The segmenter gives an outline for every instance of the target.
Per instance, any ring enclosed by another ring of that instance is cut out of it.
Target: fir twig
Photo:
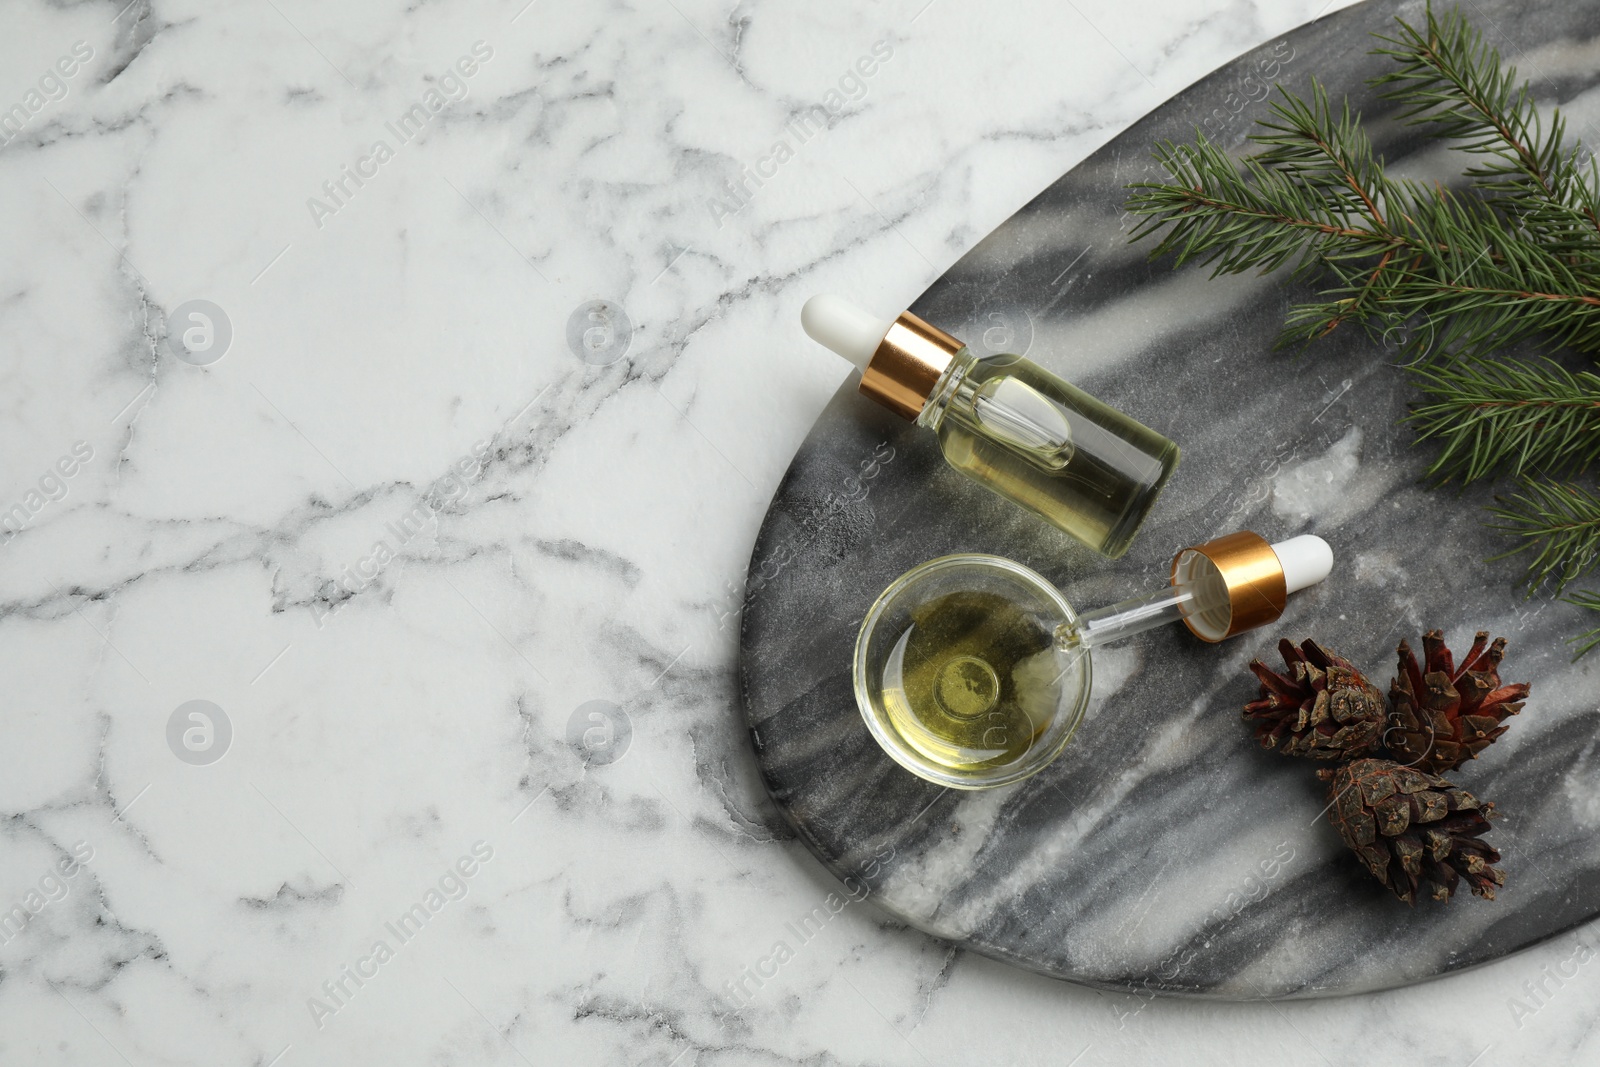
[[[1600,562],[1600,496],[1576,484],[1538,479],[1525,479],[1518,494],[1498,499],[1498,505],[1488,510],[1499,521],[1489,524],[1519,541],[1515,547],[1494,560],[1532,552],[1528,568],[1530,590],[1551,584],[1557,594]]]
[[[1152,256],[1175,255],[1177,266],[1193,261],[1212,266],[1214,274],[1273,271],[1291,264],[1300,275],[1324,278],[1322,299],[1292,308],[1281,342],[1309,342],[1350,321],[1374,330],[1422,311],[1444,324],[1444,343],[1457,352],[1483,355],[1534,337],[1588,351],[1600,351],[1600,232],[1585,245],[1585,255],[1564,254],[1501,217],[1488,202],[1388,176],[1349,105],[1334,111],[1321,84],[1315,83],[1310,103],[1283,94],[1254,140],[1264,150],[1237,162],[1200,133],[1192,145],[1158,145],[1157,156],[1172,176],[1172,183],[1135,183],[1127,209],[1140,219],[1134,241],[1165,230]]]
[[[1470,481],[1507,472],[1520,478],[1518,491],[1492,507],[1493,525],[1515,539],[1509,557],[1527,553],[1529,586],[1562,588],[1600,564],[1600,495],[1575,483],[1554,480],[1600,464],[1600,374],[1568,371],[1548,360],[1507,361],[1500,352],[1522,342],[1600,354],[1600,173],[1572,143],[1559,110],[1544,118],[1531,91],[1457,8],[1439,17],[1430,4],[1421,30],[1404,22],[1374,50],[1396,64],[1372,83],[1406,120],[1473,157],[1463,190],[1417,183],[1390,175],[1347,100],[1335,108],[1317,81],[1304,101],[1282,90],[1252,136],[1253,153],[1238,161],[1197,131],[1193,144],[1159,146],[1156,154],[1173,180],[1130,186],[1129,211],[1139,218],[1134,240],[1160,234],[1153,255],[1206,264],[1217,274],[1292,269],[1320,289],[1317,298],[1292,307],[1279,343],[1309,343],[1348,323],[1377,334],[1399,322],[1427,320],[1432,358],[1411,371],[1424,397],[1409,416],[1421,439],[1441,445],[1429,476]],[[1600,612],[1600,593],[1581,593],[1571,601]],[[1583,653],[1600,646],[1599,629],[1578,639]]]
[[[1429,362],[1414,368],[1411,375],[1426,399],[1414,406],[1408,419],[1418,432],[1418,440],[1439,439],[1443,448],[1428,470],[1428,476],[1445,480],[1458,476],[1466,483],[1504,471],[1517,475],[1570,473],[1600,461],[1600,375],[1585,371],[1573,373],[1546,359],[1520,363],[1461,359]]]
[[[1575,661],[1600,646],[1600,626],[1568,639],[1568,643],[1577,647],[1573,657]],[[1566,602],[1593,612],[1600,613],[1600,593],[1586,590],[1561,598]]]
[[[1557,110],[1547,126],[1542,120],[1527,83],[1518,81],[1516,67],[1502,65],[1499,54],[1457,8],[1437,18],[1429,6],[1425,30],[1419,31],[1400,20],[1396,38],[1378,36],[1388,47],[1373,52],[1396,59],[1397,69],[1374,80],[1373,86],[1386,89],[1382,97],[1406,105],[1401,117],[1433,126],[1436,136],[1456,141],[1462,150],[1489,157],[1483,164],[1465,173],[1507,210],[1523,215],[1548,240],[1589,239],[1600,230],[1600,197],[1591,174],[1586,177],[1577,148],[1566,147],[1566,122]]]

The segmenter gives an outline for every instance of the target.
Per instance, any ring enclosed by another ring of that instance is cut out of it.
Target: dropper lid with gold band
[[[802,326],[810,337],[850,361],[863,372],[859,391],[907,420],[915,420],[957,353],[965,346],[961,341],[907,311],[892,320],[880,320],[839,297],[825,294],[810,298],[802,308]]]
[[[1273,545],[1254,532],[1240,531],[1180,551],[1173,559],[1171,574],[1174,589],[1191,589],[1196,595],[1182,606],[1184,624],[1199,638],[1214,643],[1278,620],[1285,608],[1288,595],[1322,581],[1332,571],[1333,557],[1329,544],[1317,535],[1301,535]]]

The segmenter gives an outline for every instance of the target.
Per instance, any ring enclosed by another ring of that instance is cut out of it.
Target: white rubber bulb
[[[863,371],[892,325],[892,320],[878,319],[838,296],[824,294],[812,297],[803,306],[801,314],[802,326],[811,338],[843,357]]]
[[[1323,581],[1332,570],[1333,556],[1330,545],[1319,536],[1306,534],[1294,537],[1271,546],[1281,565],[1285,576],[1287,592],[1291,594]]]

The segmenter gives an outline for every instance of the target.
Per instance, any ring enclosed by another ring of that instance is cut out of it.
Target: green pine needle
[[[1496,559],[1531,553],[1528,571],[1530,590],[1549,584],[1557,593],[1592,569],[1600,559],[1600,496],[1576,484],[1540,479],[1524,479],[1517,494],[1502,498],[1488,511],[1499,521],[1489,524],[1517,540],[1516,546]]]
[[[1251,137],[1254,152],[1237,160],[1197,131],[1193,144],[1161,143],[1155,153],[1172,180],[1131,185],[1128,209],[1139,220],[1132,238],[1160,237],[1151,255],[1210,266],[1214,275],[1288,268],[1320,289],[1315,299],[1292,307],[1278,343],[1305,345],[1347,324],[1377,336],[1401,323],[1424,321],[1407,361],[1423,397],[1408,418],[1421,439],[1441,447],[1427,474],[1440,481],[1515,476],[1519,490],[1490,509],[1494,525],[1516,544],[1505,556],[1526,556],[1529,586],[1562,589],[1600,564],[1600,495],[1567,479],[1600,464],[1600,374],[1568,371],[1547,359],[1512,361],[1499,353],[1520,343],[1600,354],[1600,174],[1568,139],[1560,112],[1544,120],[1528,86],[1458,9],[1437,16],[1430,3],[1421,30],[1397,19],[1398,30],[1375,50],[1396,65],[1370,83],[1400,108],[1400,118],[1474,158],[1460,190],[1391,176],[1347,100],[1335,107],[1319,82],[1303,100],[1282,91]],[[1580,656],[1600,646],[1599,629],[1576,639]],[[1600,612],[1600,593],[1579,593],[1571,602]]]
[[[1577,647],[1573,657],[1574,662],[1600,646],[1600,626],[1568,639],[1568,643]],[[1562,598],[1565,602],[1578,606],[1593,612],[1600,612],[1600,594],[1592,591],[1584,591]]]
[[[1397,61],[1397,70],[1373,80],[1374,87],[1387,88],[1382,97],[1406,105],[1401,117],[1434,126],[1434,135],[1457,142],[1456,148],[1491,158],[1465,172],[1498,203],[1535,225],[1543,238],[1588,240],[1600,229],[1599,196],[1592,172],[1586,175],[1576,148],[1565,145],[1565,122],[1558,110],[1546,128],[1527,84],[1518,80],[1516,67],[1502,65],[1500,55],[1456,8],[1438,19],[1429,7],[1426,30],[1420,32],[1401,21],[1397,38],[1378,37],[1391,47],[1374,50]]]
[[[1514,475],[1561,474],[1585,468],[1600,460],[1600,375],[1585,371],[1573,373],[1548,360],[1517,363],[1469,359],[1424,363],[1410,372],[1426,399],[1414,406],[1408,420],[1418,432],[1418,440],[1438,439],[1444,445],[1428,471],[1430,477],[1470,482],[1505,471]]]

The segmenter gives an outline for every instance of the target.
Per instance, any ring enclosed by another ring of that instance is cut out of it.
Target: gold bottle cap
[[[1185,607],[1183,619],[1188,628],[1200,639],[1214,643],[1277,620],[1283,612],[1289,590],[1284,565],[1274,547],[1256,533],[1241,531],[1184,550],[1175,555],[1172,566],[1173,586],[1191,586],[1200,593],[1202,602],[1213,601],[1217,606],[1192,612]],[[1320,538],[1309,538],[1327,549]],[[1204,595],[1208,585],[1214,595]]]
[[[862,371],[860,392],[907,419],[915,421],[955,355],[964,347],[961,341],[906,311],[891,321],[880,320],[839,296],[820,294],[807,300],[801,311],[802,326],[812,339],[834,351]]]
[[[909,420],[915,420],[955,355],[965,346],[959,340],[907,311],[894,320],[863,371],[859,392]]]

